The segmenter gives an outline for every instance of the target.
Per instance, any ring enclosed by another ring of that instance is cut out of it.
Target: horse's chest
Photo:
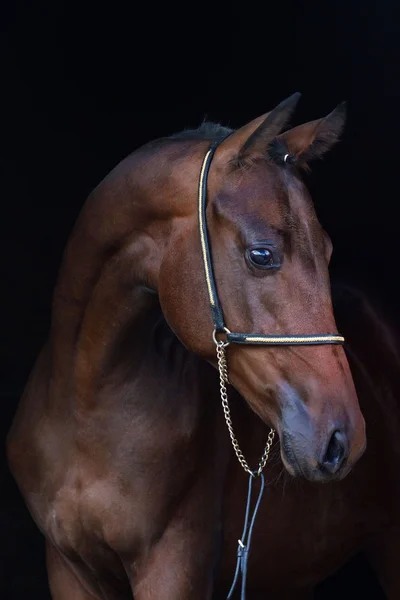
[[[288,587],[299,588],[312,586],[336,570],[353,554],[360,548],[363,538],[362,514],[355,512],[354,499],[349,498],[344,485],[314,486],[298,481],[285,482],[284,476],[279,483],[267,484],[257,518],[252,539],[249,563],[249,581],[261,589],[277,586],[278,590],[286,580]],[[227,583],[233,573],[235,564],[238,541],[242,533],[246,498],[246,486],[239,485],[231,494],[225,508],[225,530],[221,568],[221,578]]]

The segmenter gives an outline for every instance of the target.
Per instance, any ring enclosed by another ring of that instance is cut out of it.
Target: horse
[[[88,196],[67,243],[54,292],[50,332],[30,375],[7,438],[8,463],[33,520],[45,538],[49,585],[53,600],[203,600],[226,597],[234,570],[248,480],[233,450],[220,400],[220,385],[226,385],[233,436],[247,465],[256,466],[269,434],[278,432],[265,458],[265,488],[256,523],[248,564],[247,597],[309,600],[316,585],[360,551],[364,551],[376,571],[389,600],[400,597],[397,557],[400,551],[398,453],[399,411],[396,403],[400,360],[390,332],[363,296],[346,288],[333,300],[329,272],[332,243],[319,222],[302,174],[312,160],[321,157],[338,141],[346,121],[344,104],[323,118],[290,128],[288,123],[298,100],[298,93],[237,130],[210,123],[147,143],[120,162]],[[211,144],[215,147],[206,182],[207,201],[206,214],[216,286],[228,330],[257,332],[260,336],[306,336],[317,333],[338,335],[339,318],[347,344],[259,346],[229,343],[215,334],[204,269],[197,202],[202,165]],[[223,347],[228,359],[229,385],[219,377],[217,353]]]

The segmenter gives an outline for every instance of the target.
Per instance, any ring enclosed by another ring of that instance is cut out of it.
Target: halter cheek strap
[[[213,156],[220,141],[213,143],[209,149],[204,158],[200,174],[198,200],[198,213],[202,254],[209,300],[216,334],[217,333],[223,333],[225,329],[223,314],[221,305],[218,296],[215,283],[215,279],[213,271],[206,219],[207,193],[207,183],[209,170]]]

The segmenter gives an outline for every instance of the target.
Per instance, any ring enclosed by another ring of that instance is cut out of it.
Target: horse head
[[[302,171],[311,159],[322,156],[337,140],[344,126],[345,108],[342,104],[327,116],[282,132],[298,98],[296,94],[271,111],[233,132],[218,146],[209,171],[207,221],[217,290],[228,329],[268,335],[304,335],[336,332],[328,268],[332,250],[331,241],[319,222],[309,193],[302,179]],[[337,345],[276,347],[233,345],[228,348],[229,380],[260,418],[279,432],[282,461],[290,473],[315,481],[327,481],[345,476],[363,453],[365,446],[365,426],[344,349]],[[175,196],[183,197],[180,217],[171,230],[170,242],[160,266],[158,291],[163,312],[171,328],[186,347],[216,365],[213,328],[202,263],[196,197],[200,165],[210,141],[193,141],[173,178]]]

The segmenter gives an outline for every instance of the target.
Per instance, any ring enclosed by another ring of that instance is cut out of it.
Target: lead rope
[[[251,539],[255,521],[264,490],[265,482],[262,472],[269,457],[270,450],[272,446],[275,434],[275,430],[271,429],[268,435],[266,445],[260,460],[257,471],[252,471],[249,466],[241,450],[237,439],[234,433],[229,404],[226,384],[229,383],[226,355],[226,347],[230,343],[216,340],[214,334],[214,340],[216,344],[216,348],[220,383],[220,389],[221,401],[225,419],[234,451],[241,466],[249,475],[249,480],[247,502],[246,506],[244,526],[241,538],[238,540],[237,561],[236,568],[233,580],[227,599],[232,598],[240,573],[242,577],[241,594],[241,600],[246,600],[246,594],[247,564],[250,551]],[[252,492],[252,487],[253,481],[257,476],[260,477],[261,483],[259,494],[253,511],[249,527],[249,520]]]
[[[251,542],[252,533],[256,517],[263,493],[265,484],[264,475],[260,473],[261,486],[251,520],[249,530],[248,525],[252,492],[252,483],[254,479],[253,475],[249,476],[248,494],[246,507],[244,527],[241,538],[238,540],[237,563],[234,578],[229,592],[227,598],[229,600],[232,596],[236,586],[240,572],[242,576],[241,595],[241,600],[245,600],[246,596],[247,565]],[[246,534],[247,536],[247,543],[246,540]]]

